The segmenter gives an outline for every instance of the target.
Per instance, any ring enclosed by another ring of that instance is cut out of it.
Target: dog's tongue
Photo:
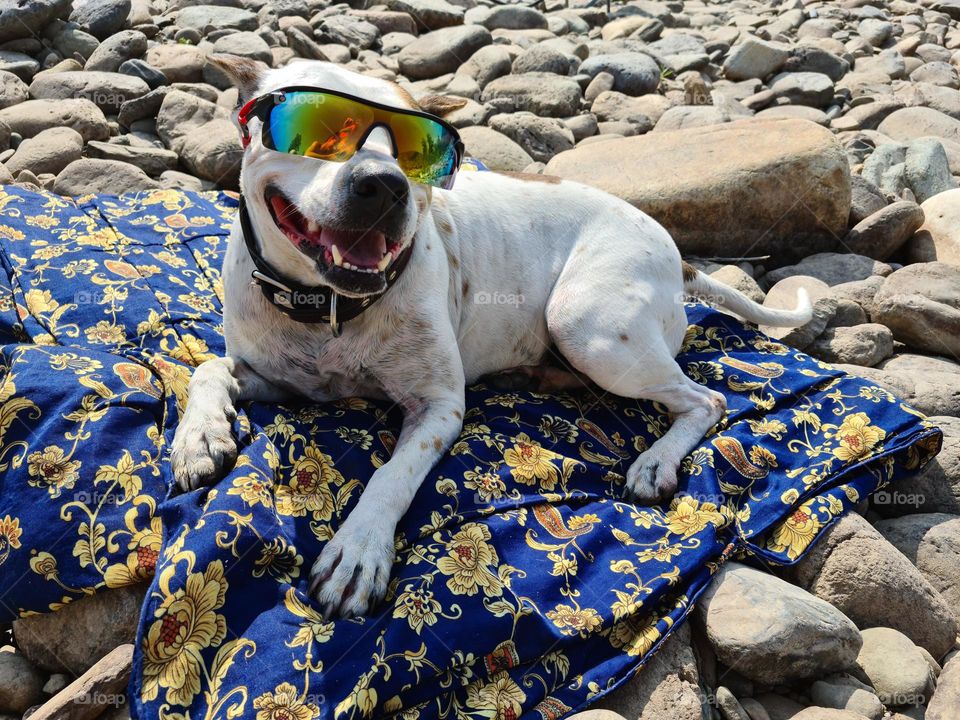
[[[372,230],[368,231],[346,231],[324,228],[321,232],[321,243],[329,248],[335,245],[346,262],[359,267],[376,267],[387,252],[387,244],[385,235],[381,232]]]

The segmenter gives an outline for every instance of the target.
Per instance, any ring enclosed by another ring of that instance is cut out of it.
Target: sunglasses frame
[[[425,118],[434,121],[450,133],[454,140],[454,147],[456,158],[454,170],[448,185],[452,186],[453,180],[461,167],[465,152],[464,144],[457,129],[442,118],[428,112],[396,107],[371,101],[346,93],[313,86],[289,86],[252,98],[239,109],[237,119],[241,129],[243,148],[249,145],[251,138],[248,124],[251,118],[259,119],[262,123],[261,134],[262,142],[266,148],[277,152],[272,139],[268,141],[269,125],[268,120],[270,112],[275,106],[285,102],[287,93],[300,92],[309,92],[326,94],[352,101],[375,109],[399,114]],[[358,152],[374,128],[384,126],[388,130],[395,159],[399,153],[393,131],[388,124],[381,122],[373,122],[356,145]]]

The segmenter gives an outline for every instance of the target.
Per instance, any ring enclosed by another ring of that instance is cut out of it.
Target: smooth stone
[[[410,79],[423,79],[437,77],[446,73],[456,71],[462,62],[461,58],[468,58],[481,48],[492,43],[492,36],[486,28],[474,25],[442,28],[423,35],[403,48],[397,55],[400,71]]]
[[[142,57],[148,46],[148,39],[143,33],[135,30],[125,30],[112,35],[99,45],[88,58],[84,66],[86,71],[116,72],[125,61]]]
[[[559,121],[551,118],[541,118],[529,113],[499,114],[490,119],[489,125],[492,129],[505,135],[521,146],[533,160],[546,163],[557,153],[574,148],[574,134]]]
[[[143,80],[152,91],[168,84],[168,78],[159,70],[154,68],[144,61],[138,58],[134,58],[123,62],[120,66],[118,71],[123,74],[129,75]]]
[[[30,86],[30,94],[37,99],[58,100],[84,98],[90,100],[106,113],[116,114],[123,103],[146,94],[151,89],[142,79],[119,73],[91,71],[78,71],[51,75],[35,79]]]
[[[176,25],[181,28],[192,28],[202,32],[209,26],[221,29],[248,30],[254,31],[258,29],[259,22],[256,14],[243,8],[226,6],[197,4],[181,7],[177,14]],[[90,0],[95,3],[100,0]]]
[[[0,42],[5,42],[13,39],[35,37],[54,19],[64,17],[69,14],[71,7],[71,0],[18,0],[14,2],[8,2],[0,6]]]
[[[907,353],[899,353],[881,363],[875,368],[865,368],[844,364],[843,369],[852,374],[867,378],[888,390],[917,410],[927,415],[951,415],[960,416],[960,365],[953,361],[937,357]],[[942,496],[933,488],[927,497]],[[942,509],[935,506],[926,510],[937,510]]]
[[[471,55],[469,59],[456,70],[456,74],[465,74],[475,79],[481,89],[485,87],[489,82],[497,78],[511,73],[512,65],[511,55],[503,46],[495,45],[489,45],[479,49]]]
[[[877,129],[881,133],[894,140],[907,141],[926,136],[933,136],[960,143],[960,121],[934,109],[926,107],[906,107],[891,114],[881,122]]]
[[[642,53],[620,53],[616,54],[603,54],[590,57],[580,65],[579,71],[593,77],[602,72],[607,72],[613,75],[615,80],[613,90],[627,95],[636,96],[655,92],[660,82],[660,69],[654,59]]]
[[[157,133],[167,147],[178,155],[182,164],[192,174],[228,187],[237,187],[243,149],[228,110],[194,95],[178,90],[173,90],[164,96],[157,118]]]
[[[812,276],[832,286],[868,278],[875,275],[888,276],[893,270],[890,265],[865,256],[849,253],[818,253],[804,258],[796,265],[787,266],[768,272],[765,278],[768,283],[776,283],[785,278],[794,275]]]
[[[741,42],[731,48],[723,64],[723,70],[725,77],[735,81],[753,78],[762,79],[778,71],[790,56],[789,48],[781,44],[771,42],[748,36]]]
[[[930,262],[935,260],[955,266],[960,268],[960,187],[934,196],[922,203],[925,216],[925,222],[909,242],[907,248],[907,254],[912,262]]]
[[[43,697],[42,691],[45,681],[45,676],[22,654],[8,646],[0,650],[0,712],[10,712],[19,718],[27,709],[41,701]]]
[[[935,354],[945,354],[960,355],[960,268],[940,262],[911,264],[894,272],[885,281],[875,299],[874,319],[890,327],[896,339],[912,348]]]
[[[105,140],[110,136],[109,126],[103,113],[94,103],[86,99],[48,100],[39,99],[26,101],[10,107],[0,110],[0,122],[4,123],[12,131],[25,138],[34,136],[46,129],[62,126],[71,127],[82,135],[87,142],[92,139]]]
[[[463,24],[464,15],[465,11],[463,7],[441,0],[389,0],[386,4],[389,9],[405,13],[415,20],[420,31],[427,32],[438,29]]]
[[[907,183],[915,195],[917,202],[921,203],[941,193],[957,188],[957,182],[952,176],[947,155],[942,143],[934,138],[925,137],[912,140],[905,151],[905,170]]]
[[[519,74],[530,72],[547,72],[565,76],[570,73],[572,61],[571,57],[551,47],[537,44],[519,54],[512,64],[512,73]]]
[[[931,669],[922,653],[906,635],[888,627],[872,627],[861,631],[863,643],[857,658],[858,667],[884,704],[892,706],[924,704],[935,684]]]
[[[150,178],[139,168],[125,162],[84,158],[72,162],[58,174],[54,186],[54,192],[67,196],[77,196],[95,193],[115,195],[159,188],[159,184]]]
[[[27,84],[14,74],[6,71],[0,71],[0,110],[17,104],[27,100],[29,97],[29,90]]]
[[[855,712],[872,720],[881,720],[884,713],[884,707],[877,695],[870,691],[860,688],[820,681],[815,681],[811,687],[810,692],[811,701],[818,706]]]
[[[828,328],[805,349],[808,353],[826,362],[833,363],[846,363],[865,366],[874,366],[892,355],[893,351],[893,335],[886,326],[875,323],[867,323],[851,327],[836,327]]]
[[[481,101],[486,102],[500,98],[512,101],[515,110],[525,110],[541,116],[562,118],[575,114],[579,108],[581,97],[580,87],[574,80],[547,73],[526,73],[521,75],[507,75],[496,79],[487,84],[482,93]]]
[[[73,0],[70,19],[102,41],[122,29],[131,10],[131,0]]]
[[[518,144],[505,135],[490,128],[477,126],[462,128],[460,132],[467,154],[480,160],[491,170],[500,171],[521,172],[533,161],[532,157]]]
[[[957,654],[948,662],[944,666],[932,698],[929,702],[924,720],[956,720],[957,709],[960,705],[960,654]]]
[[[204,80],[203,73],[206,62],[206,52],[194,46],[180,44],[178,45],[156,45],[148,49],[143,59],[147,64],[163,73],[170,82],[200,82]]]
[[[843,246],[851,252],[878,260],[886,260],[898,251],[924,223],[924,211],[916,202],[902,201],[885,206],[853,227],[842,241]]]
[[[31,138],[23,139],[13,157],[4,164],[12,174],[17,175],[21,170],[28,169],[38,175],[45,173],[57,174],[71,162],[80,158],[84,143],[83,137],[74,129],[67,127],[58,127],[45,130]]]
[[[887,206],[888,201],[876,185],[860,175],[851,175],[851,187],[852,193],[850,218],[849,223],[851,227]]]
[[[465,21],[482,25],[491,30],[503,29],[514,30],[547,29],[547,18],[535,8],[518,5],[501,5],[490,8],[476,8],[468,11],[465,17]]]
[[[775,98],[785,98],[795,104],[816,107],[826,107],[832,101],[834,92],[834,82],[826,75],[821,73],[807,72],[788,72],[775,75],[770,84],[770,89],[773,93]]]
[[[163,148],[147,147],[137,147],[93,141],[87,144],[86,152],[88,157],[100,159],[114,160],[126,162],[138,167],[151,177],[157,177],[167,170],[174,169],[178,162],[178,155],[174,152]]]

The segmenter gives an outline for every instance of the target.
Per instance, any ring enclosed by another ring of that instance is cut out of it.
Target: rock
[[[132,670],[134,646],[126,643],[114,649],[60,693],[32,712],[30,716],[36,720],[91,720],[103,714],[108,708],[116,706],[116,698],[122,697],[130,678]]]
[[[253,31],[257,30],[259,23],[256,14],[248,10],[236,7],[213,5],[199,5],[183,6],[178,12],[176,22],[178,27],[195,29],[202,32],[209,26],[220,29],[249,30]],[[90,0],[94,2],[99,0]]]
[[[492,43],[490,32],[483,27],[473,25],[444,28],[433,31],[422,36],[402,49],[397,57],[400,71],[409,78],[416,79],[432,78],[457,70],[463,58],[469,58],[479,49]]]
[[[11,712],[18,716],[22,714],[29,708],[42,700],[42,690],[45,680],[44,675],[30,663],[26,657],[8,646],[0,651],[0,712]]]
[[[148,50],[144,59],[150,66],[160,71],[171,83],[182,82],[203,82],[203,71],[206,64],[206,53],[192,45],[155,45]]]
[[[594,709],[592,705],[590,709],[568,716],[568,720],[626,720],[624,717],[613,711],[601,709]]]
[[[912,564],[858,514],[847,514],[823,531],[818,542],[810,547],[806,556],[785,571],[798,585],[833,605],[861,628],[887,627],[899,630],[916,644],[924,647],[935,657],[940,657],[952,648],[959,624],[943,599]]]
[[[878,48],[882,47],[893,31],[893,27],[892,23],[876,18],[866,18],[861,20],[858,26],[858,30],[861,37],[871,45]]]
[[[789,72],[776,75],[771,82],[770,88],[775,98],[785,98],[795,104],[816,107],[825,107],[832,102],[834,90],[834,83],[828,76],[821,73],[809,72]]]
[[[888,326],[893,331],[894,337],[912,348],[935,354],[949,354],[955,356],[960,354],[960,268],[943,263],[932,262],[909,265],[891,274],[881,287],[875,299],[874,319]]]
[[[775,283],[793,275],[804,275],[814,277],[832,286],[868,278],[875,275],[887,276],[892,272],[891,266],[868,257],[850,253],[819,253],[806,257],[796,265],[782,267],[766,274],[766,282]]]
[[[828,328],[805,349],[808,353],[826,362],[833,363],[846,363],[872,367],[893,354],[893,335],[886,326],[875,323],[868,323],[852,327],[838,327]]]
[[[919,204],[908,201],[902,201],[885,206],[853,227],[842,241],[845,248],[854,253],[879,260],[886,260],[900,249],[903,244],[924,224],[924,212]]]
[[[66,16],[71,10],[71,0],[19,0],[15,2],[6,2],[0,5],[0,43],[20,38],[26,38],[39,36],[41,32],[52,20]]]
[[[421,31],[429,31],[462,24],[464,16],[464,8],[442,0],[389,0],[386,5],[389,9],[409,14],[415,21]]]
[[[581,93],[579,85],[573,80],[548,73],[526,73],[521,75],[507,75],[496,79],[487,84],[482,93],[481,102],[487,102],[501,98],[512,101],[515,109],[528,111],[541,116],[562,118],[575,114],[579,108]]]
[[[512,64],[512,73],[519,74],[530,72],[547,72],[567,76],[571,68],[571,58],[558,50],[549,46],[537,44],[519,54]]]
[[[876,130],[894,140],[907,141],[926,136],[933,136],[955,142],[960,142],[960,121],[934,109],[926,107],[907,107],[894,112],[881,122]]]
[[[886,199],[874,184],[860,175],[851,175],[851,182],[852,195],[851,204],[851,210],[849,223],[851,227],[883,208],[888,204]]]
[[[915,565],[954,610],[954,614],[960,618],[960,516],[941,513],[923,513],[880,521],[875,524],[876,529]]]
[[[43,688],[43,693],[47,695],[55,695],[68,686],[71,682],[71,678],[69,675],[62,673],[52,673],[49,677]]]
[[[660,83],[660,70],[655,60],[649,56],[642,53],[618,53],[592,56],[580,65],[579,72],[593,77],[602,72],[607,72],[614,76],[614,90],[628,95],[635,96],[655,92]]]
[[[0,71],[0,110],[15,105],[28,99],[29,95],[28,86],[18,77],[14,74],[6,71]]]
[[[811,687],[810,693],[811,701],[820,707],[847,710],[859,714],[873,720],[881,720],[884,713],[884,707],[879,698],[872,692],[863,689],[840,684],[834,684],[822,681],[815,681]]]
[[[85,71],[78,71],[55,74],[36,78],[30,86],[30,93],[34,98],[52,100],[84,98],[90,100],[106,113],[116,114],[123,103],[146,94],[151,88],[141,79],[120,73]]]
[[[141,58],[146,51],[148,42],[146,36],[141,32],[134,30],[125,30],[117,33],[109,37],[95,49],[86,62],[84,69],[88,71],[116,72],[125,61],[137,58]]]
[[[835,237],[844,235],[850,210],[849,168],[843,149],[829,130],[809,122],[792,120],[746,121],[607,141],[559,154],[549,162],[545,172],[599,187],[648,212],[670,231],[683,254],[709,257],[719,254],[726,256],[771,254],[782,264],[833,246]],[[809,188],[801,203],[783,188]],[[599,119],[597,105],[605,93],[592,106]]]
[[[727,687],[719,686],[716,692],[716,703],[724,720],[751,720],[734,695]]]
[[[73,0],[73,9],[69,19],[75,23],[102,41],[122,29],[131,10],[131,0]]]
[[[956,715],[956,711],[960,704],[960,655],[955,655],[950,661],[945,664],[933,696],[928,705],[925,720],[953,720]]]
[[[948,159],[942,143],[934,138],[918,138],[910,143],[906,151],[905,164],[906,179],[918,202],[922,202],[943,192],[957,188],[957,182],[951,174]]]
[[[163,172],[177,167],[178,157],[175,152],[163,148],[131,146],[93,141],[87,144],[87,156],[92,158],[121,161],[138,167],[151,177],[159,177]]]
[[[120,66],[118,72],[124,74],[139,78],[144,81],[151,90],[168,85],[168,78],[159,70],[154,68],[144,61],[138,58],[134,58],[123,62]]]
[[[14,175],[27,168],[36,174],[47,173],[58,173],[71,162],[80,158],[84,143],[83,137],[76,131],[68,127],[57,127],[48,129],[22,141],[13,157],[5,163],[8,170]]]
[[[604,91],[599,94],[591,105],[591,110],[601,122],[621,122],[630,124],[634,134],[648,132],[671,106],[671,100],[657,94],[651,94],[637,97],[633,97],[614,91]]]
[[[20,78],[25,81],[29,81],[40,68],[39,63],[28,55],[17,52],[0,50],[0,71],[11,72]]]
[[[770,720],[790,720],[803,710],[803,706],[788,698],[772,693],[766,693],[760,695],[756,698],[758,702],[765,710],[768,714]]]
[[[32,137],[49,128],[64,126],[72,128],[81,134],[86,141],[93,139],[106,140],[111,135],[104,113],[92,102],[86,99],[73,99],[71,100],[29,100],[7,108],[0,110],[0,121],[23,137]]]
[[[955,362],[941,358],[905,353],[900,353],[881,363],[875,369],[852,366],[842,366],[845,371],[870,379],[896,395],[924,414],[931,415],[960,415],[960,367]]]
[[[924,224],[907,244],[907,253],[912,262],[928,262],[937,260],[960,268],[960,189],[955,189],[933,196],[921,205],[925,216]]]
[[[574,147],[574,138],[572,133],[558,121],[550,118],[541,118],[529,113],[498,114],[491,119],[490,126],[493,130],[502,133],[521,146],[534,161],[546,162],[556,154]]]
[[[717,574],[699,602],[696,612],[720,661],[746,677],[768,686],[844,670],[854,666],[860,646],[860,635],[854,623],[826,602],[770,574],[733,562],[728,562]]]
[[[159,183],[151,179],[140,169],[125,162],[94,159],[79,159],[69,164],[58,174],[53,188],[56,193],[67,196],[77,196],[95,193],[118,195],[125,193],[160,188]]]
[[[750,720],[771,720],[770,716],[762,704],[758,701],[752,698],[743,697],[739,699],[741,706],[746,712]]]
[[[607,72],[600,72],[592,78],[584,92],[584,97],[587,101],[592,103],[600,94],[612,90],[615,83],[615,79],[613,75]]]
[[[734,265],[724,265],[724,266],[710,273],[711,277],[743,293],[756,302],[763,303],[765,294],[755,279],[738,266]]]
[[[238,180],[243,151],[238,135],[226,109],[208,101],[175,89],[164,97],[157,119],[157,132],[166,146],[177,154],[185,167],[193,174],[220,184],[235,187]]]
[[[498,29],[514,30],[535,29],[545,29],[547,25],[546,17],[541,13],[533,8],[520,5],[500,5],[487,9],[478,9],[468,14],[470,22],[475,22],[491,30]]]
[[[887,705],[923,705],[934,687],[934,677],[926,660],[914,643],[904,634],[888,627],[873,627],[862,631],[863,644],[856,661],[861,671],[875,689],[881,701]]]
[[[489,45],[479,49],[462,65],[457,69],[456,74],[466,74],[475,79],[481,89],[485,87],[490,81],[502,76],[510,74],[511,70],[511,57],[509,53],[504,47],[497,45]]]
[[[654,128],[654,132],[660,132],[713,125],[730,121],[737,118],[733,117],[717,106],[677,106],[669,109],[660,117]],[[740,117],[749,117],[750,113],[746,112]]]
[[[753,37],[747,37],[744,41],[732,47],[723,64],[723,72],[726,77],[735,81],[753,78],[763,79],[776,72],[781,68],[790,55],[789,49],[781,44],[770,42]]]
[[[946,62],[930,62],[922,65],[910,74],[910,80],[914,82],[927,82],[936,85],[953,89],[960,87],[960,76],[955,68]]]
[[[467,154],[481,160],[490,170],[520,172],[530,164],[533,160],[529,154],[518,144],[506,136],[490,128],[477,126],[462,128],[460,132]]]
[[[270,48],[264,39],[257,32],[243,31],[225,35],[217,39],[213,46],[212,52],[229,54],[258,60],[268,65],[272,64],[272,54]]]
[[[656,18],[644,17],[640,15],[629,15],[612,20],[604,24],[601,30],[601,36],[603,40],[615,40],[632,36],[647,41],[655,40],[663,32],[664,26],[662,22]]]
[[[858,713],[852,711],[817,707],[807,707],[798,713],[790,717],[790,720],[864,720],[864,716]]]
[[[600,699],[593,707],[614,712],[631,720],[702,720],[702,704],[706,701],[699,686],[699,674],[696,661],[690,643],[690,632],[688,624],[677,628],[639,674],[614,691]]]
[[[883,282],[883,277],[877,275],[861,280],[857,280],[838,284],[831,287],[831,293],[841,305],[849,301],[854,303],[861,307],[868,318],[871,313],[875,296]]]
[[[377,27],[361,18],[347,15],[330,15],[322,19],[315,27],[314,34],[317,40],[322,43],[333,43],[340,44],[355,50],[363,50],[371,48],[378,42],[380,33]]]

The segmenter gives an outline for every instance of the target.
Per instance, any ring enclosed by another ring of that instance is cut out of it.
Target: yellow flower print
[[[294,588],[289,587],[284,596],[284,605],[289,612],[303,620],[299,625],[299,629],[292,640],[286,643],[288,647],[310,646],[313,642],[324,643],[333,637],[335,625],[332,621],[327,621],[311,606],[301,601]]]
[[[80,461],[72,460],[66,457],[62,448],[50,445],[42,451],[35,451],[28,456],[27,460],[28,464],[29,484],[34,487],[42,487],[46,486],[51,498],[58,498],[63,490],[73,488],[79,476]]]
[[[502,479],[495,473],[489,472],[482,472],[480,467],[475,467],[474,470],[468,470],[464,472],[464,485],[467,489],[474,490],[481,501],[485,502],[502,497],[506,491],[506,486]]]
[[[464,525],[450,540],[446,545],[447,555],[439,559],[436,566],[443,574],[451,576],[447,581],[447,586],[454,594],[471,596],[481,590],[489,597],[499,596],[502,591],[502,584],[499,578],[491,569],[499,563],[498,552],[487,542],[492,539],[487,526],[471,523]]]
[[[45,245],[47,246],[42,246],[33,252],[32,257],[34,259],[45,261],[51,260],[60,256],[67,252],[67,247],[62,245]]]
[[[599,516],[593,513],[584,513],[586,514],[571,516],[567,523],[570,530],[577,530],[585,527],[594,525],[600,522]]]
[[[273,693],[267,692],[254,699],[253,706],[257,711],[256,720],[312,720],[320,715],[320,708],[315,704],[305,702],[299,698],[296,688],[291,684],[284,682],[275,688]]]
[[[13,518],[8,514],[0,520],[0,565],[4,562],[8,556],[11,549],[18,549],[21,547],[20,538],[22,534],[18,518]]]
[[[559,603],[554,610],[547,611],[545,614],[564,635],[578,635],[584,638],[601,626],[602,619],[593,608],[585,608],[581,609]]]
[[[558,479],[558,471],[551,461],[562,456],[543,448],[538,442],[531,440],[525,433],[520,433],[514,440],[514,447],[507,449],[504,453],[504,460],[511,469],[510,471],[516,481],[529,485],[535,485],[539,479],[542,487],[548,491],[553,489]]]
[[[32,571],[48,581],[55,580],[58,575],[58,566],[56,558],[48,552],[40,552],[30,559],[29,564]]]
[[[173,332],[168,332],[160,344],[161,348],[173,358],[189,365],[197,365],[213,357],[205,341],[190,334],[185,334],[179,337]]]
[[[49,361],[52,369],[60,371],[70,370],[78,375],[88,374],[97,371],[103,367],[99,361],[79,356],[73,353],[61,353],[49,355]]]
[[[613,647],[625,650],[629,656],[638,657],[645,655],[660,638],[661,634],[657,626],[657,619],[655,615],[651,615],[639,620],[635,615],[617,622],[612,626],[608,639]]]
[[[502,671],[491,677],[490,681],[477,680],[467,688],[466,706],[477,712],[464,713],[464,715],[476,715],[493,720],[514,720],[520,716],[523,704],[527,696],[506,671]]]
[[[47,229],[54,227],[62,220],[52,215],[37,215],[35,216],[27,216],[25,219],[27,225],[40,228]]]
[[[813,499],[804,503],[776,528],[768,543],[768,548],[775,552],[785,552],[790,560],[797,560],[815,538],[822,526],[813,509]]]
[[[753,464],[763,467],[778,467],[776,456],[771,451],[761,446],[757,445],[750,448],[749,456]]]
[[[397,597],[392,617],[399,619],[407,619],[409,625],[412,630],[419,634],[424,626],[433,626],[438,620],[437,613],[441,611],[442,607],[439,602],[435,599],[432,591],[420,588],[415,588],[411,585],[406,585],[403,591]]]
[[[129,553],[125,562],[109,566],[104,577],[105,582],[108,587],[120,587],[135,584],[149,579],[154,575],[162,543],[162,524],[159,517],[152,517],[148,526],[133,533],[127,545]]]
[[[712,448],[697,448],[688,456],[682,461],[681,470],[688,473],[692,476],[700,476],[705,467],[714,467],[714,460]]]
[[[163,250],[163,251],[152,253],[155,258],[160,261],[171,267],[176,268],[184,267],[186,265],[186,261],[168,250]]]
[[[254,475],[249,475],[232,479],[232,487],[227,491],[227,495],[237,495],[246,503],[252,507],[260,504],[267,508],[273,507],[273,496],[271,492],[273,484]]]
[[[255,568],[252,572],[253,577],[262,577],[265,573],[280,582],[290,583],[300,575],[300,569],[303,563],[303,557],[297,553],[295,547],[289,545],[283,537],[279,537],[265,544],[259,557],[255,562]]]
[[[223,606],[227,588],[222,561],[212,561],[203,573],[195,572],[190,573],[183,588],[167,596],[155,612],[154,619],[143,639],[143,673],[142,698],[146,701],[156,700],[162,688],[166,690],[165,701],[173,705],[189,705],[201,688],[201,652],[206,648],[220,646],[226,635],[226,624],[224,616],[215,612]]]
[[[784,422],[774,418],[765,418],[763,419],[748,419],[747,422],[751,429],[754,435],[759,436],[767,435],[777,440],[781,440],[784,434],[788,429]]]
[[[652,560],[663,563],[670,562],[672,558],[678,556],[681,552],[681,548],[675,545],[666,544],[662,544],[655,548],[648,548],[643,550],[637,554],[638,561],[642,563],[647,562]]]
[[[22,240],[26,237],[23,232],[7,225],[0,225],[0,238],[15,241]]]
[[[105,464],[100,466],[95,475],[94,482],[115,483],[125,492],[124,501],[125,501],[139,494],[142,489],[142,480],[136,473],[137,467],[129,451],[125,450],[115,466]]]
[[[693,497],[684,496],[672,500],[670,509],[666,515],[667,527],[670,532],[681,536],[685,539],[697,534],[711,524],[719,528],[727,524],[728,520],[724,513],[724,508],[719,508],[715,503],[705,502],[701,503]]]
[[[38,315],[55,311],[60,307],[59,302],[53,298],[51,292],[48,290],[30,289],[25,294],[25,299],[26,305],[31,314]]]
[[[101,320],[95,325],[86,329],[85,333],[89,342],[108,345],[113,344],[120,344],[125,342],[125,333],[122,327],[107,320]]]
[[[334,506],[333,486],[340,486],[344,481],[343,476],[334,467],[332,458],[311,445],[305,448],[304,456],[295,461],[289,485],[281,485],[276,488],[276,509],[281,515],[303,516],[310,512],[317,519],[328,520],[332,517]]]
[[[839,442],[839,446],[833,450],[833,455],[843,462],[850,462],[864,458],[872,454],[874,449],[884,438],[886,434],[884,430],[870,424],[870,419],[863,411],[846,416],[837,430],[835,436]]]

